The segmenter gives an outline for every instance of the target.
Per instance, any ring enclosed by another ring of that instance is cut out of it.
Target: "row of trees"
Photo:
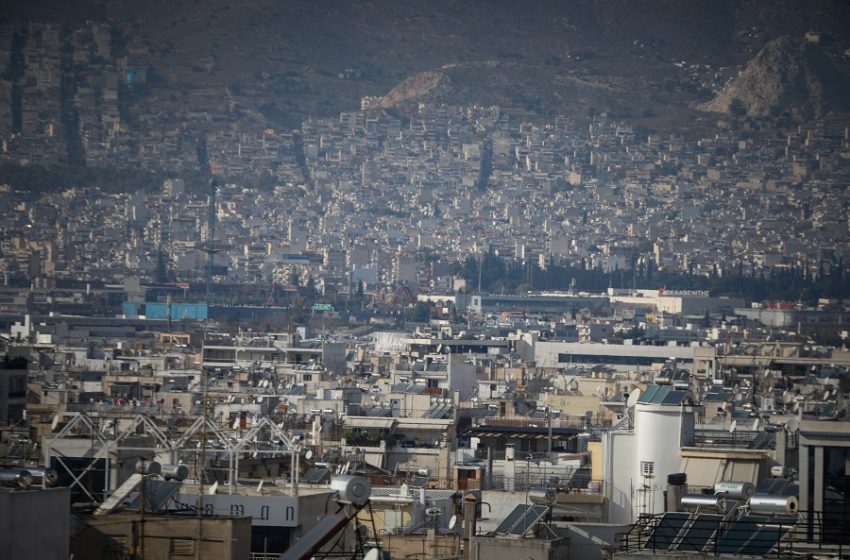
[[[813,303],[819,298],[850,299],[850,284],[846,281],[845,264],[841,260],[829,267],[821,267],[819,274],[810,274],[808,267],[784,267],[767,269],[747,270],[742,266],[729,274],[704,276],[681,272],[657,270],[650,264],[612,272],[549,262],[544,269],[534,263],[511,262],[489,253],[479,258],[472,256],[453,266],[453,272],[466,280],[469,291],[479,290],[494,293],[525,293],[530,290],[574,290],[603,291],[609,287],[624,288],[634,287],[708,291],[711,295],[740,297],[750,301],[785,300]]]

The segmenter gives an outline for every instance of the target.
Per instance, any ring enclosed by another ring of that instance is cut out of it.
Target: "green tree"
[[[426,323],[430,321],[431,315],[431,305],[426,302],[418,302],[405,310],[405,320],[411,322]]]

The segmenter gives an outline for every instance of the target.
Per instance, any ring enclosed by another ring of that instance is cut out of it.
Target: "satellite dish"
[[[454,528],[457,522],[457,516],[453,514],[448,523],[448,529],[451,530]]]
[[[380,556],[380,552],[379,549],[372,549],[364,556],[364,560],[379,560]]]
[[[58,414],[56,414],[55,416],[54,414],[51,424],[51,431],[56,431],[60,419]]]
[[[216,480],[210,487],[207,492],[208,495],[215,495],[218,487],[218,483]]]
[[[730,426],[729,431],[730,433],[734,433],[736,431],[737,425],[737,421],[735,420],[733,420]]]
[[[640,389],[636,388],[631,391],[628,397],[626,405],[629,409],[635,406],[641,394]]]
[[[312,459],[313,455],[313,451],[308,449],[305,454],[305,459],[309,460]]]

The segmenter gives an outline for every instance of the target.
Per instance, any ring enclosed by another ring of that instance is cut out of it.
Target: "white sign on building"
[[[299,525],[298,506],[298,498],[289,496],[255,496],[233,495],[203,495],[203,515],[238,516],[251,516],[253,526],[297,527]],[[201,496],[196,496],[196,503],[201,502]]]

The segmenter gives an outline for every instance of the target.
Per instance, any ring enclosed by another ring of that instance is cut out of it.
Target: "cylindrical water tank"
[[[338,475],[332,480],[330,488],[338,493],[337,502],[350,503],[354,505],[363,505],[369,500],[371,492],[371,485],[368,479],[361,477],[350,475]]]
[[[725,496],[721,495],[693,494],[687,494],[682,497],[681,502],[683,509],[688,510],[693,510],[698,508],[703,509],[707,508],[712,509],[718,512],[723,512],[726,508],[726,501]]]
[[[749,482],[727,481],[722,481],[715,483],[714,488],[715,494],[724,494],[726,498],[745,500],[751,497],[755,489],[754,485]]]
[[[554,502],[556,495],[555,490],[551,489],[533,489],[529,491],[528,496],[530,502],[536,505],[549,505]]]
[[[16,486],[25,489],[32,483],[32,478],[28,471],[20,469],[5,469],[0,471],[0,485],[5,486]]]
[[[679,451],[682,434],[683,419],[685,412],[681,406],[637,403],[634,410],[635,426],[634,460],[631,477],[635,485],[647,489],[646,498],[634,499],[633,505],[642,504],[642,513],[659,513],[665,510],[664,492],[668,474],[680,472],[680,458]]]
[[[182,481],[189,477],[189,468],[185,465],[178,465],[166,464],[161,466],[161,473],[160,473],[165,480],[171,480]]]
[[[796,497],[792,496],[768,495],[760,495],[756,494],[751,497],[749,501],[749,507],[752,514],[768,514],[791,515],[796,514],[798,510],[798,501]]]
[[[161,464],[155,461],[141,459],[136,464],[136,473],[144,475],[153,475],[160,474],[162,469]]]
[[[49,487],[54,485],[58,480],[58,474],[54,469],[44,466],[37,466],[35,467],[27,467],[26,470],[31,476],[33,483],[38,484],[43,484]]]

